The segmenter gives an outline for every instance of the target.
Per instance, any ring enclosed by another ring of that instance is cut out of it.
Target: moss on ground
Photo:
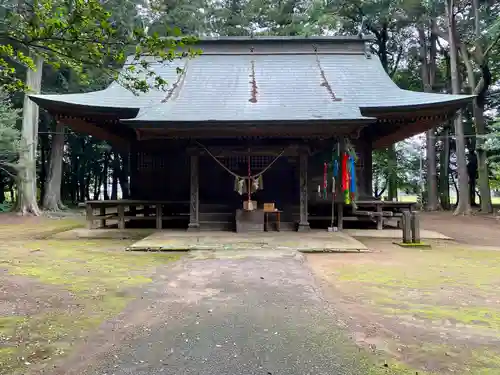
[[[325,276],[347,293],[352,293],[355,298],[372,311],[388,318],[397,317],[401,320],[409,320],[410,326],[415,319],[422,322],[427,326],[438,328],[453,325],[459,329],[466,328],[470,334],[497,336],[500,330],[500,308],[497,302],[500,283],[500,251],[468,249],[461,245],[447,245],[433,246],[433,250],[423,250],[400,248],[390,250],[390,256],[378,257],[374,254],[371,260],[360,262],[342,262],[334,269],[326,270]],[[458,361],[464,366],[452,370],[458,374],[491,375],[500,373],[500,351],[487,346],[483,349],[462,352]],[[437,344],[432,348],[427,344],[426,349],[422,346],[411,348],[413,360],[421,358],[424,363],[426,359],[435,358],[450,363],[452,350]]]
[[[41,217],[35,218],[27,217],[25,222],[21,224],[17,223],[13,224],[8,224],[10,223],[0,225],[0,239],[9,241],[18,240],[24,241],[28,239],[45,239],[55,234],[77,228],[82,228],[85,224],[83,217],[75,216],[75,217],[52,219]]]
[[[0,348],[0,367],[4,373],[27,373],[29,368],[49,361],[55,357],[66,353],[71,347],[73,342],[85,336],[105,321],[119,314],[134,297],[133,288],[149,283],[155,267],[178,260],[182,254],[170,253],[137,253],[125,252],[124,248],[129,245],[131,241],[111,240],[60,240],[35,240],[43,233],[48,233],[48,230],[27,230],[29,240],[20,239],[21,230],[18,226],[18,235],[10,240],[4,240],[0,245],[0,267],[5,269],[8,275],[35,280],[41,284],[50,286],[51,291],[58,290],[67,305],[56,309],[49,307],[25,316],[10,315],[0,318],[0,341],[4,344]],[[62,228],[68,228],[68,220],[53,220],[56,224],[47,225],[51,233]],[[0,237],[5,238],[6,231],[0,229]],[[21,303],[24,296],[18,296]],[[37,295],[29,295],[31,299]]]

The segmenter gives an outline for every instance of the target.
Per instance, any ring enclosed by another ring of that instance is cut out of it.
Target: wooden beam
[[[97,125],[82,119],[71,118],[59,119],[58,117],[57,121],[62,123],[66,125],[76,132],[81,133],[95,137],[101,140],[104,140],[109,142],[115,147],[119,150],[124,151],[128,150],[130,145],[130,141],[126,139],[114,134],[103,128]]]
[[[292,145],[284,148],[278,146],[274,147],[250,147],[250,155],[255,156],[298,156],[302,150],[297,146]],[[249,156],[249,149],[244,147],[208,147],[208,151],[215,157],[224,157],[245,156]],[[197,151],[197,155],[208,155],[207,151],[200,147]]]
[[[415,123],[411,124],[405,123],[401,123],[396,130],[388,134],[382,136],[378,138],[373,138],[373,148],[378,149],[388,147],[393,144],[418,134],[426,131],[446,121],[447,116],[443,116],[441,117],[431,117],[424,119],[422,119]]]
[[[312,137],[327,138],[335,136],[357,134],[365,124],[340,124],[318,125],[309,125],[305,124],[304,126],[265,126],[258,128],[253,128],[246,126],[236,127],[214,126],[175,128],[142,128],[136,130],[140,141],[156,139],[185,138],[196,138],[200,139],[205,138],[264,137],[278,137],[282,138],[289,137]]]

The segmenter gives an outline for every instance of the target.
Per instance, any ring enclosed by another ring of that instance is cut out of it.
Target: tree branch
[[[500,42],[500,31],[497,36],[492,42],[486,49],[483,54],[484,58],[486,58],[491,50]]]
[[[394,77],[395,73],[396,73],[399,66],[400,61],[403,54],[403,48],[404,47],[400,46],[396,60],[393,64],[393,66],[390,75],[391,78]]]

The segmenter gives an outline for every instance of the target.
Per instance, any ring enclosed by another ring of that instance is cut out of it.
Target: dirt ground
[[[448,212],[435,212],[431,213],[421,213],[421,228],[436,231],[453,238],[460,243],[478,246],[496,246],[500,247],[500,216],[495,217],[491,215],[455,216]]]
[[[471,245],[500,247],[500,230],[495,220],[482,217],[465,218],[438,213],[424,215],[423,227],[457,238],[461,242],[445,241],[432,243],[432,249],[401,248],[389,240],[375,239],[361,239],[374,252],[366,254],[312,254],[307,256],[308,264],[316,275],[320,277],[327,297],[339,311],[343,323],[358,344],[372,351],[385,353],[393,368],[412,368],[420,374],[458,374],[489,375],[500,374],[500,252],[491,247],[481,249]]]
[[[123,240],[75,241],[50,239],[51,235],[82,225],[82,218],[74,215],[57,219],[25,217],[0,213],[0,374],[35,374],[69,350],[103,322],[119,313],[134,296],[136,288],[152,281],[150,277],[156,267],[178,259],[180,254],[164,254],[123,253],[123,248],[132,242]]]
[[[500,368],[500,250],[500,224],[496,219],[481,216],[455,217],[448,213],[422,214],[422,227],[453,237],[456,241],[434,242],[430,250],[400,248],[388,240],[362,239],[373,252],[358,254],[307,254],[307,264],[320,280],[326,297],[343,325],[358,344],[387,358],[387,366],[393,369],[415,370],[419,374],[499,375]],[[34,374],[61,357],[109,318],[115,316],[133,299],[138,288],[150,282],[155,269],[178,259],[178,254],[127,253],[122,250],[133,240],[56,240],[51,238],[53,234],[84,225],[82,216],[76,215],[58,218],[27,218],[0,213],[0,362],[1,374]]]

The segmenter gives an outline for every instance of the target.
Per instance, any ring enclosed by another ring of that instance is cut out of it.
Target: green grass
[[[401,195],[397,198],[402,202],[417,202],[418,196],[416,195]],[[500,205],[500,197],[492,197],[492,204],[495,205]],[[450,203],[452,204],[456,204],[456,197],[450,197]]]
[[[422,250],[407,248],[400,248],[390,251],[390,256],[379,262],[376,256],[369,261],[344,263],[326,275],[337,287],[355,295],[357,300],[369,310],[381,316],[396,317],[413,325],[415,320],[423,323],[425,327],[443,327],[449,324],[467,329],[469,334],[474,333],[480,336],[484,334],[495,336],[500,335],[500,307],[497,302],[500,283],[500,251],[489,251],[473,250],[454,245],[435,245],[432,250]],[[500,351],[486,346],[473,352],[460,353],[459,361],[463,366],[455,369],[457,374],[491,375],[500,373]],[[427,359],[437,357],[446,362],[452,359],[442,353],[451,351],[437,343],[433,349],[418,347],[411,348],[413,354]],[[465,367],[470,368],[470,372],[463,371]]]
[[[170,253],[135,253],[123,251],[130,241],[114,240],[60,240],[36,240],[40,235],[73,225],[72,221],[62,220],[48,220],[45,227],[22,228],[30,239],[24,241],[18,236],[10,241],[4,239],[0,244],[0,268],[4,268],[10,276],[35,281],[52,293],[61,295],[67,305],[57,308],[50,307],[44,308],[39,312],[25,316],[13,315],[0,317],[0,340],[5,344],[0,347],[0,368],[7,374],[24,374],[35,365],[43,365],[55,357],[66,354],[71,347],[73,342],[95,330],[102,322],[119,314],[134,297],[133,289],[152,282],[151,276],[157,266],[162,266],[179,259],[182,254]],[[14,228],[0,228],[0,237],[7,236],[7,232]],[[37,298],[36,290],[27,292],[27,298]]]

